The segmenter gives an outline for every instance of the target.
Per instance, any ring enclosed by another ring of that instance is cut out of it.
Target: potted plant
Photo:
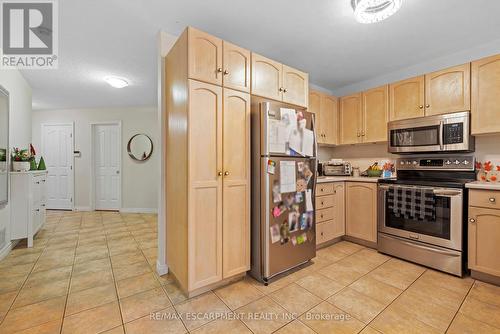
[[[19,172],[25,172],[29,171],[31,166],[31,162],[30,161],[35,158],[31,155],[29,150],[25,149],[13,148],[11,159],[12,157],[12,160],[13,170]]]

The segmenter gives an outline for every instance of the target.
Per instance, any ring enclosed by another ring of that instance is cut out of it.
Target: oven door
[[[388,234],[443,247],[456,250],[462,250],[463,200],[463,192],[461,189],[443,188],[433,188],[435,199],[435,207],[436,217],[434,221],[424,221],[409,219],[395,215],[389,207],[387,197],[388,185],[379,185],[378,208],[378,231]]]

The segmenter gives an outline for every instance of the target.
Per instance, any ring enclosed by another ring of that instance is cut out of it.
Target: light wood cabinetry
[[[185,32],[188,36],[188,78],[223,86],[229,88],[246,92],[250,92],[250,72],[251,60],[250,51],[220,39],[202,31],[189,27]]]
[[[339,119],[340,133],[339,140],[340,144],[355,144],[361,142],[362,110],[362,98],[360,93],[340,98]]]
[[[222,85],[222,81],[223,71],[222,67],[223,55],[223,41],[220,39],[202,31],[190,27],[187,29],[188,39],[188,62],[189,78],[219,85]]]
[[[245,49],[223,40],[223,86],[229,88],[246,92],[250,92],[250,82],[251,52]]]
[[[498,255],[500,251],[500,205],[495,201],[500,200],[500,191],[476,190],[470,191],[469,206],[468,241],[468,251],[469,255],[468,262],[469,268],[478,272],[495,276],[500,277],[500,258]]]
[[[304,107],[308,107],[308,97],[309,93],[308,82],[308,74],[292,68],[258,54],[252,52],[251,87],[251,94],[255,95]]]
[[[250,94],[197,80],[190,79],[191,69],[189,48],[191,28],[187,30],[178,40],[167,56],[165,62],[165,96],[167,115],[166,199],[167,213],[167,260],[170,272],[174,275],[184,292],[191,296],[201,293],[237,275],[243,275],[250,267]]]
[[[336,182],[334,183],[323,183],[318,185],[319,192],[316,192],[316,203],[317,245],[319,245],[345,235],[345,219],[344,212],[345,208],[344,199],[344,182]]]
[[[370,242],[377,242],[377,183],[346,182],[346,235]]]
[[[389,108],[389,89],[388,84],[387,85],[369,90],[362,93],[362,125],[361,138],[363,142],[380,142],[387,141],[387,127]]]
[[[425,112],[424,106],[425,104],[425,76],[419,76],[414,78],[404,80],[389,85],[389,115],[390,121],[399,120],[424,116]]]
[[[317,139],[319,144],[325,144],[334,145],[338,144],[338,100],[336,97],[314,91],[310,91],[309,96],[309,106],[308,111],[315,113],[316,117],[316,130]]]
[[[472,62],[472,97],[471,105],[472,127],[472,134],[476,135],[494,133],[500,133],[500,55],[497,55]]]
[[[470,110],[471,94],[470,77],[471,79],[471,63],[464,64],[425,75],[425,114],[426,116]]]

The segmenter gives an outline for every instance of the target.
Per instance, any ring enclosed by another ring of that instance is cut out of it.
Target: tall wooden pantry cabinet
[[[187,296],[194,296],[234,278],[244,275],[250,268],[250,94],[250,52],[190,27],[185,30],[167,56],[165,62],[165,95],[167,118],[166,205],[167,227],[167,262],[170,270]]]

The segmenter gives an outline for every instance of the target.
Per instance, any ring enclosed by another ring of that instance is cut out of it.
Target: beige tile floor
[[[460,279],[386,256],[352,243],[342,242],[321,250],[312,264],[265,287],[250,278],[187,300],[168,276],[159,277],[155,273],[157,228],[155,215],[107,213],[71,213],[49,212],[46,224],[36,237],[34,248],[28,249],[25,244],[19,244],[0,264],[0,333],[187,333],[445,333],[500,333],[500,288],[468,278]]]

